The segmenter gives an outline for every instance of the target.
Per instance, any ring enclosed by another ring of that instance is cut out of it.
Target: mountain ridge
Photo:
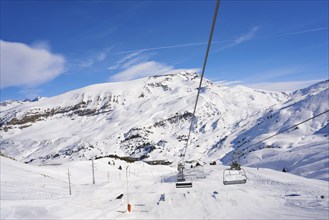
[[[193,72],[182,72],[182,73],[148,77],[127,82],[98,84],[89,86],[35,102],[22,103],[11,108],[1,108],[0,130],[3,134],[0,140],[0,150],[3,154],[24,162],[43,163],[60,163],[73,160],[82,160],[109,155],[127,156],[149,160],[167,160],[175,163],[179,161],[185,142],[194,104],[200,76]],[[256,142],[261,134],[265,135],[275,131],[280,127],[288,126],[301,119],[321,111],[327,107],[325,99],[328,94],[328,80],[302,90],[296,91],[290,94],[251,89],[243,86],[217,86],[205,78],[201,89],[200,97],[196,113],[196,118],[186,156],[191,161],[201,161],[205,163],[215,160],[221,160],[225,165],[234,158],[229,152],[234,152],[246,133],[251,135],[250,142]],[[324,115],[319,124],[315,119],[312,128],[322,131],[321,135],[329,133],[325,128],[326,118]],[[269,120],[272,111],[280,118],[276,127],[262,122]],[[319,134],[305,131],[302,135],[310,136]],[[256,162],[248,160],[243,163],[255,166]],[[301,111],[295,118],[294,113]],[[262,127],[262,131],[256,130]]]

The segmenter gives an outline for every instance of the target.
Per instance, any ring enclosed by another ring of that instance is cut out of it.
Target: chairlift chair
[[[206,178],[206,174],[204,170],[203,166],[199,166],[194,168],[196,172],[196,178],[199,179],[205,179]]]
[[[183,171],[184,169],[184,165],[180,163],[178,165],[178,172],[177,177],[176,188],[191,188],[192,186],[192,182],[188,181],[186,181],[185,176]]]
[[[241,168],[239,164],[237,162],[233,162],[230,168],[224,170],[223,173],[223,184],[226,185],[240,184],[244,184],[247,182],[247,178],[245,170]]]

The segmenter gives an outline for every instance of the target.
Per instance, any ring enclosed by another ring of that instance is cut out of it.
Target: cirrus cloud
[[[259,26],[253,26],[255,27],[251,28],[249,32],[242,35],[237,38],[231,43],[220,48],[214,51],[215,52],[222,51],[220,50],[231,48],[236,46],[247,41],[249,41],[253,39],[256,33],[260,28]]]
[[[192,72],[199,72],[199,69],[193,68],[195,69],[177,69],[172,65],[168,65],[164,63],[155,61],[149,59],[149,55],[139,51],[128,54],[119,60],[113,65],[107,68],[111,71],[117,70],[119,72],[113,75],[108,79],[111,81],[127,81],[144,77],[156,75],[176,74],[178,73],[187,71]]]
[[[296,90],[305,88],[314,84],[322,81],[327,79],[319,79],[317,80],[311,80],[297,81],[269,82],[263,82],[246,84],[245,86],[256,89],[260,89],[270,91],[289,92],[296,91]]]
[[[192,69],[176,69],[172,66],[166,65],[166,64],[155,61],[146,61],[131,66],[128,68],[110,77],[110,81],[127,81],[144,77],[156,75],[177,74],[177,73],[189,71],[190,72],[199,72],[199,69],[196,68]]]
[[[11,42],[0,40],[0,46],[1,54],[0,58],[1,68],[1,75],[0,88],[2,89],[7,87],[18,86],[24,86],[31,87],[36,86],[49,81],[53,79],[58,76],[64,72],[65,60],[63,56],[52,53],[45,48],[35,47],[31,47],[23,43],[15,42]]]
[[[170,71],[173,70],[173,67],[154,61],[146,61],[148,62],[144,62],[133,65],[130,67],[114,75],[110,78],[113,81],[125,81],[148,76],[153,75],[160,75]]]

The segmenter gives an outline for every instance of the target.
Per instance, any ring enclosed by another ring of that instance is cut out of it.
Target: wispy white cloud
[[[172,66],[162,63],[154,61],[146,61],[131,66],[110,77],[109,81],[126,81],[144,77],[156,75],[173,74],[186,71],[197,72],[200,70],[198,69],[176,69]]]
[[[153,75],[160,75],[164,73],[168,72],[174,69],[172,66],[170,66],[154,61],[146,61],[148,62],[144,62],[136,64],[114,75],[109,79],[112,81],[125,81],[134,79],[148,76]]]
[[[230,43],[213,51],[215,52],[234,47],[240,44],[251,40],[255,38],[257,31],[261,28],[258,26],[256,26],[252,28],[251,29],[249,32],[242,35],[237,38]],[[257,39],[263,39],[280,37],[292,35],[296,35],[301,34],[312,32],[327,30],[329,29],[328,27],[316,27],[318,28],[314,28],[306,29],[298,31],[282,33],[276,35],[261,37]],[[224,40],[223,42],[219,42],[221,43],[225,42]],[[227,39],[226,42],[228,41],[229,42]]]
[[[237,45],[244,42],[252,39],[257,31],[261,28],[257,26],[255,27],[253,27],[248,33],[241,36],[236,39],[235,40],[233,43],[235,45]]]
[[[234,40],[230,40],[212,41],[212,44],[225,43],[230,43],[226,45],[214,51],[214,52],[233,47],[245,42],[249,41],[255,38],[256,34],[261,27],[257,26],[253,26],[247,33],[243,34],[235,39]],[[173,45],[169,45],[156,47],[146,48],[142,48],[134,50],[122,51],[115,54],[124,54],[137,52],[141,52],[157,50],[168,49],[187,47],[191,47],[198,46],[207,45],[208,42],[196,42],[194,43],[179,44]],[[329,28],[327,27],[318,27],[320,28],[315,28],[309,29],[293,32],[284,33],[272,36],[258,38],[260,39],[278,37],[291,35],[300,34],[317,31],[326,30]]]
[[[259,26],[255,26],[251,28],[249,32],[242,35],[233,40],[212,41],[212,44],[225,43],[229,43],[229,44],[219,49],[216,51],[236,46],[242,43],[253,39],[254,38],[256,33],[260,28]],[[134,50],[122,51],[115,54],[124,54],[138,52],[142,52],[156,50],[169,49],[186,47],[190,47],[206,45],[209,43],[207,42],[195,42],[193,43],[187,43],[183,44],[169,45],[156,47],[146,48],[142,48]]]
[[[294,81],[274,82],[261,82],[257,83],[245,84],[244,85],[251,88],[272,91],[289,92],[304,88],[305,88],[316,83],[324,80],[325,79],[320,79],[318,80],[312,80],[298,81]]]
[[[96,61],[90,58],[85,60],[84,60],[80,62],[79,66],[82,68],[87,68],[92,66],[95,62]]]
[[[286,36],[293,35],[301,34],[306,33],[320,31],[324,30],[328,30],[329,28],[329,27],[317,27],[319,28],[314,28],[306,29],[298,31],[283,33],[272,36],[271,38]]]
[[[277,81],[283,77],[286,77],[298,74],[302,72],[304,68],[301,66],[291,66],[287,67],[275,69],[258,71],[248,72],[244,73],[245,77],[240,77],[239,80],[232,81],[220,80],[217,78],[213,80],[216,84],[221,85],[231,85],[242,84],[246,84],[246,82],[250,82],[250,79],[256,79],[258,83],[259,82],[266,82]],[[223,75],[232,75],[232,73],[226,73]]]
[[[196,43],[191,43],[183,44],[171,45],[156,47],[148,48],[144,48],[135,50],[123,51],[116,53],[118,54],[122,54],[138,52],[142,52],[155,50],[168,49],[176,48],[187,47],[191,47],[196,46],[205,45],[208,43],[206,42],[198,42]],[[211,42],[214,43],[219,43],[217,42]]]
[[[125,67],[126,68],[130,66],[126,66],[130,63],[131,65],[134,64],[140,60],[140,58],[138,58],[138,54],[139,55],[143,52],[137,51],[139,52],[133,52],[129,54],[122,58],[113,65],[109,67],[108,66],[108,70],[112,70],[121,69]]]
[[[71,41],[76,41],[77,39],[84,38],[88,38],[92,40],[106,39],[107,38],[112,35],[120,28],[121,20],[125,18],[134,11],[137,10],[144,5],[150,3],[147,1],[135,1],[137,2],[133,4],[133,2],[129,7],[127,4],[126,10],[113,16],[110,20],[106,19],[101,20],[101,21],[96,24],[91,26],[91,28],[85,30],[69,39]],[[97,5],[96,1],[93,2]],[[85,9],[88,10],[88,8]]]
[[[138,63],[140,63],[147,60],[148,58],[149,57],[143,55],[141,56],[137,56],[121,64],[120,69],[124,69],[129,68],[129,67]]]
[[[60,55],[54,54],[47,50],[42,48],[34,48],[27,45],[23,43],[13,42],[9,42],[0,40],[0,44],[1,54],[0,58],[1,68],[1,78],[0,87],[3,88],[15,86],[35,86],[44,83],[53,79],[61,74],[65,71],[64,64],[65,66],[65,61],[64,57]]]
[[[105,50],[107,51],[103,51],[97,54],[96,59],[98,61],[102,61],[106,59],[107,55],[109,50]]]
[[[216,50],[214,50],[214,52],[221,51],[221,50],[231,48],[236,46],[242,43],[253,39],[254,38],[256,33],[260,28],[259,26],[255,26],[251,28],[249,32],[242,35],[237,38],[230,43]]]
[[[87,68],[93,66],[96,62],[100,62],[105,60],[107,58],[108,54],[112,48],[112,47],[110,48],[106,48],[99,52],[89,58],[86,59],[82,61],[80,61],[79,66],[82,68]]]
[[[293,66],[291,67],[286,67],[278,69],[274,69],[272,70],[255,72],[250,74],[246,74],[249,76],[251,76],[259,81],[272,81],[280,78],[294,75],[299,73],[304,69],[300,66]],[[249,80],[247,79],[247,77],[245,81]]]
[[[109,67],[108,66],[108,70],[113,71],[115,70],[119,72],[109,78],[110,81],[125,81],[154,75],[173,74],[180,72],[187,71],[191,71],[198,72],[200,69],[175,69],[173,65],[169,65],[159,62],[150,59],[151,55],[140,51],[136,51],[131,53],[130,53],[125,56],[119,60],[113,65]]]

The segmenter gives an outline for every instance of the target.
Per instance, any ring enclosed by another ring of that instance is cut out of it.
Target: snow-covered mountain
[[[266,110],[262,116],[249,125],[248,129],[240,132],[232,142],[235,150],[225,156],[222,161],[230,161],[232,157],[239,157],[242,164],[250,166],[258,166],[281,170],[285,167],[289,172],[308,177],[329,180],[329,116],[329,81],[324,81],[304,89],[293,92],[288,102],[274,106]]]
[[[111,83],[94,85],[49,98],[26,102],[11,101],[1,104],[0,130],[1,218],[6,219],[155,219],[304,219],[329,219],[328,210],[329,151],[328,112],[329,80],[289,94],[256,90],[240,86],[217,86],[208,80],[204,81],[196,114],[196,118],[186,156],[187,164],[199,162],[202,166],[187,167],[185,176],[194,186],[186,189],[175,188],[177,168],[185,144],[199,81],[197,73],[186,72],[178,74],[151,77],[122,83]],[[224,171],[235,158],[240,160],[247,174],[247,183],[242,185],[223,185]],[[133,209],[127,213],[128,202]],[[154,162],[167,165],[151,166]],[[280,172],[285,167],[289,173]],[[91,164],[90,158],[98,159]],[[137,161],[129,163],[133,160],[142,160],[147,163]],[[217,160],[216,166],[209,164]],[[92,173],[90,167],[96,167]],[[92,185],[92,179],[97,181]]]
[[[179,161],[185,144],[200,78],[194,72],[184,72],[178,74],[155,76],[127,82],[99,84],[72,91],[58,96],[40,100],[36,102],[27,102],[5,106],[1,105],[0,127],[1,131],[0,148],[2,154],[23,162],[42,163],[60,163],[73,160],[85,160],[95,157],[116,156],[134,159],[143,159],[147,161],[163,160],[175,163]],[[309,161],[290,161],[291,156],[283,156],[291,151],[293,155],[304,155],[303,158],[322,152],[321,163],[323,175],[314,175],[315,178],[327,179],[328,160],[325,156],[328,145],[328,114],[323,115],[300,126],[298,130],[269,139],[260,146],[249,148],[248,144],[255,143],[276,132],[291,126],[328,109],[328,80],[308,88],[289,94],[285,93],[256,90],[241,86],[217,86],[208,80],[204,80],[196,113],[196,121],[194,125],[186,157],[188,161],[207,163],[214,160],[220,160],[226,165],[234,158],[233,153],[245,150],[245,155],[240,158],[242,163],[251,166],[262,166],[280,169],[284,164],[269,165],[277,157],[284,157],[285,166],[290,170],[291,163],[299,169],[296,173],[311,177],[316,166],[314,164],[319,158],[315,156]],[[306,168],[312,170],[306,172]]]

